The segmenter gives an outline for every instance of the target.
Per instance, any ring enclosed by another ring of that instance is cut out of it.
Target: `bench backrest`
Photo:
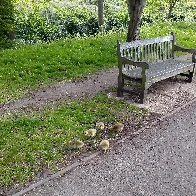
[[[159,37],[146,40],[138,40],[130,42],[125,42],[123,43],[118,41],[118,55],[121,56],[125,56],[134,61],[135,61],[156,62],[166,60],[164,59],[169,59],[174,57],[174,48],[175,40],[175,36],[172,32],[172,34],[168,36]]]

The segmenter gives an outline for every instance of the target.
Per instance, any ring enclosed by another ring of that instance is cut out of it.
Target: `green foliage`
[[[97,1],[93,0],[82,0],[78,1],[74,0],[61,1],[43,0],[34,1],[28,0],[14,0],[15,11],[13,17],[13,5],[8,3],[13,1],[2,0],[0,6],[0,13],[5,13],[0,15],[0,24],[1,22],[0,36],[2,41],[6,40],[7,32],[12,32],[13,28],[13,18],[15,21],[17,42],[22,43],[26,43],[49,42],[53,40],[70,37],[96,35],[98,31]],[[104,19],[105,23],[104,27],[106,32],[111,30],[126,29],[129,21],[126,0],[113,0],[115,1],[105,0],[104,3]],[[156,0],[147,0],[147,4],[144,10],[142,21],[142,24],[147,24],[159,21],[167,21],[171,2],[167,0],[160,1]],[[181,21],[192,22],[196,20],[196,4],[191,4],[188,0],[184,1],[178,0],[172,11],[171,18],[172,21]],[[2,6],[5,4],[6,2],[6,6]]]
[[[61,2],[55,3],[53,2],[43,3],[38,6],[38,3],[28,3],[24,6],[17,1],[17,4],[19,4],[16,9],[18,10],[15,15],[16,23],[16,30],[17,38],[21,40],[21,41],[33,43],[42,41],[47,42],[61,38],[70,37],[96,35],[98,32],[98,27],[97,6],[92,4],[87,3],[77,2],[72,1],[71,3],[67,2]],[[122,3],[117,4],[106,2],[104,14],[105,20],[105,28],[107,32],[113,29],[118,29],[127,26],[128,20],[128,14],[125,7]]]
[[[12,0],[1,0],[0,3],[0,48],[5,48],[10,45],[9,44],[8,37],[9,39],[9,33],[13,31],[13,25],[14,21],[13,12],[13,4]]]
[[[47,42],[58,39],[68,37],[83,36],[96,35],[98,31],[97,1],[92,0],[68,1],[36,1],[25,0],[25,4],[21,4],[21,0],[16,0],[16,12],[15,16],[16,24],[16,33],[19,40],[26,43]],[[105,23],[104,27],[106,32],[111,30],[126,29],[128,24],[129,20],[126,2],[125,0],[113,0],[115,1],[105,0],[104,3],[104,19]],[[169,0],[160,1],[156,0],[147,0],[147,4],[145,8],[142,20],[142,24],[151,23],[158,21],[167,21],[170,4]],[[176,21],[182,21],[191,22],[196,19],[196,4],[183,3],[182,1],[178,1],[172,11],[171,20]]]
[[[173,7],[172,8],[172,12],[170,18],[171,21],[175,21],[175,22],[179,21],[194,22],[196,19],[195,15],[196,11],[196,5],[194,2],[193,4],[188,0],[183,1],[181,0],[166,0],[161,1],[157,0],[147,0],[147,2],[146,6],[144,10],[142,22],[145,23],[151,23],[159,21],[165,22],[168,21],[168,17],[170,10],[171,7],[169,6],[175,6]],[[174,2],[174,1],[175,1],[175,5]]]
[[[80,9],[82,8],[77,8],[67,7],[51,9],[51,7],[46,7],[42,8],[35,8],[30,12],[21,14],[21,12],[16,19],[17,27],[16,31],[17,33],[17,37],[27,42],[36,42],[40,41],[49,42],[49,41],[69,36],[74,37],[78,35],[80,36],[96,34],[98,28],[98,24],[96,16],[92,12],[88,12],[86,8]]]

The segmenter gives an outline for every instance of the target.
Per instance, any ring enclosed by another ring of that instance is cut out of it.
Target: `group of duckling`
[[[122,123],[117,123],[115,124],[109,128],[110,131],[119,132],[121,132],[123,130],[124,126]],[[110,144],[108,140],[105,139],[101,141],[99,145],[103,152],[106,152],[108,149]],[[75,140],[71,142],[72,147],[76,149],[79,149],[83,147],[84,146],[84,142],[83,142],[79,140]],[[89,137],[94,137],[96,136],[97,130],[92,128],[93,129],[90,129],[84,132],[85,135]],[[97,122],[96,124],[96,128],[100,130],[102,130],[106,127],[105,126],[103,122]]]

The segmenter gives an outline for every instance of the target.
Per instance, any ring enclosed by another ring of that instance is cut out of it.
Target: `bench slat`
[[[161,62],[153,63],[149,63],[149,69],[146,73],[146,76],[148,80],[151,80],[153,78],[158,77],[162,75],[166,75],[169,73],[175,72],[175,71],[183,68],[188,67],[189,70],[192,65],[193,68],[193,63],[191,62],[176,60],[172,59]],[[123,67],[122,71],[124,75],[127,75],[128,77],[138,79],[142,78],[141,72],[143,70],[139,67],[133,69],[127,68],[130,66],[126,64]]]
[[[164,42],[172,41],[173,40],[173,36],[171,35],[167,35],[169,36],[165,36],[154,38],[149,39],[145,40],[138,40],[130,42],[120,43],[120,51],[122,51],[124,49],[128,49],[132,47],[137,47],[141,46],[146,45],[157,43]]]
[[[126,56],[128,58],[129,58],[134,61],[144,61],[153,63],[154,62],[158,62],[158,61],[171,58],[173,54],[172,49],[172,41],[171,36],[165,36],[163,37],[155,38],[147,40],[143,40],[135,41],[134,43],[136,42],[141,44],[133,44],[132,42],[126,43],[120,43],[119,49],[120,54],[118,55],[122,56]],[[162,41],[160,42],[153,42],[156,40]]]

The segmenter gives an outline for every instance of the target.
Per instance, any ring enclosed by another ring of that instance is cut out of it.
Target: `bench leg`
[[[117,97],[122,97],[123,95],[124,79],[122,77],[123,76],[119,77],[121,76],[118,76],[118,86],[117,93]]]
[[[145,100],[147,94],[146,83],[145,85],[145,80],[143,80],[141,86],[140,100],[140,103],[143,104]]]
[[[147,90],[142,90],[140,96],[140,102],[138,103],[143,104],[146,98]]]
[[[190,72],[188,76],[188,82],[191,83],[194,75],[194,72]]]
[[[142,69],[142,76],[141,87],[140,102],[142,105],[144,103],[146,96],[147,92],[146,83],[146,78],[145,69]]]
[[[187,78],[188,78],[187,82],[191,83],[194,75],[194,72],[190,72],[189,70],[189,73],[180,73],[179,75],[183,76]]]
[[[191,83],[195,73],[195,65],[193,65],[193,69],[191,73],[190,71],[188,77],[188,82]]]

